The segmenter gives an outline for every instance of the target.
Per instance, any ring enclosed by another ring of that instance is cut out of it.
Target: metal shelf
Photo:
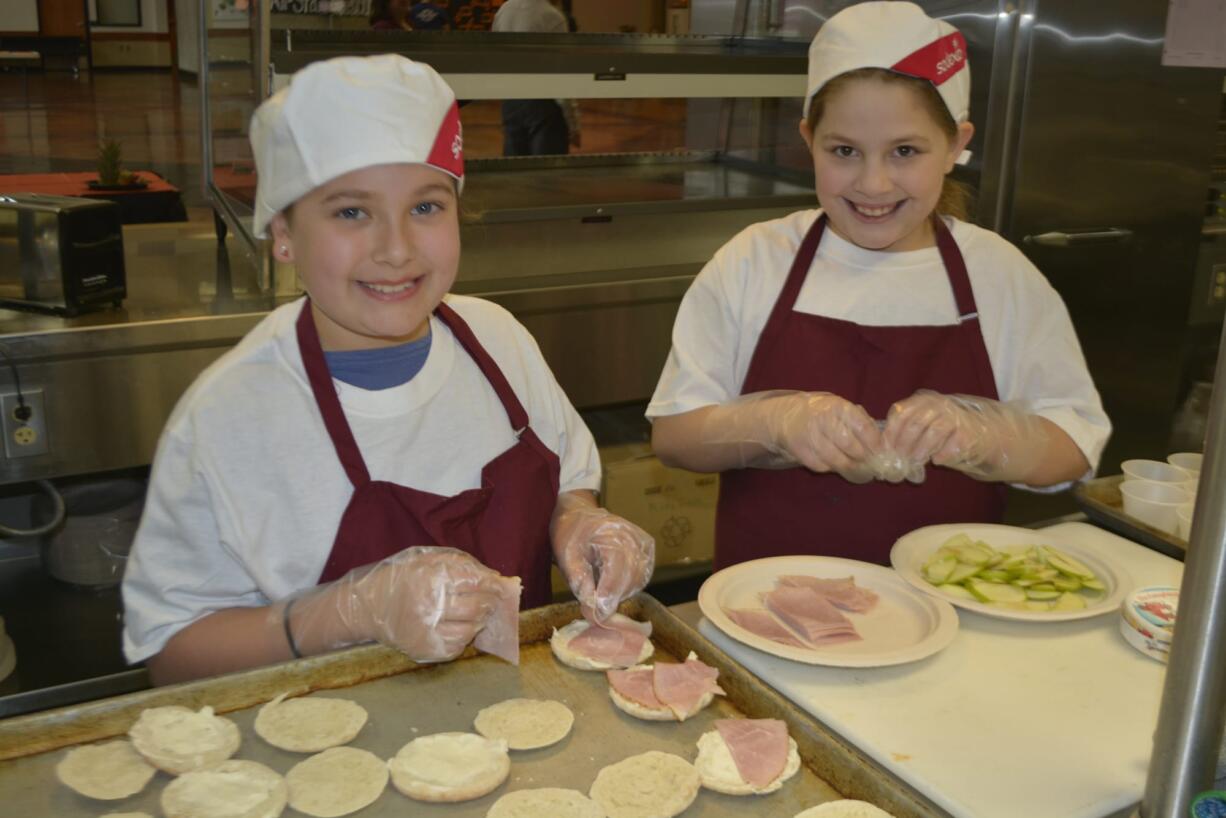
[[[427,62],[440,72],[461,99],[570,98],[773,98],[802,96],[805,87],[807,43],[775,39],[702,36],[450,32],[338,31],[274,29],[270,37],[271,61],[276,75],[285,76],[312,62],[343,55],[397,52]]]

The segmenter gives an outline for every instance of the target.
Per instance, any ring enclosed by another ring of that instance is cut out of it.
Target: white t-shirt
[[[316,584],[354,489],[339,462],[308,383],[296,339],[296,323],[305,299],[277,308],[197,379],[175,408],[160,438],[147,501],[123,582],[125,612],[124,651],[132,663],[158,653],[174,633],[203,616],[222,609],[264,605]],[[474,361],[440,320],[431,318],[432,348],[422,370],[406,384],[383,390],[364,390],[334,380],[346,415],[372,478],[448,496],[479,486],[482,467],[517,441],[500,401]],[[599,489],[601,466],[593,438],[555,380],[530,333],[504,309],[486,300],[450,295],[445,301],[468,323],[524,405],[535,433],[561,459],[560,490]]]
[[[1064,429],[1085,455],[1094,472],[1111,430],[1065,306],[1057,292],[1018,249],[993,232],[953,219],[945,220],[964,257],[999,395],[1003,401],[1017,401]],[[673,330],[673,345],[647,413],[649,418],[672,415],[727,401],[739,396],[756,344],[781,291],[800,244],[821,210],[808,210],[750,226],[724,245],[706,265],[684,296]],[[868,250],[846,241],[827,228],[794,307],[795,311],[877,326],[957,324],[957,309],[947,274],[937,247],[898,253]]]
[[[491,27],[493,32],[536,32],[565,33],[569,30],[566,17],[547,0],[505,0],[496,13]]]

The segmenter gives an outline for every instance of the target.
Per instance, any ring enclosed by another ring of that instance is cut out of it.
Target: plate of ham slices
[[[953,640],[958,628],[958,617],[949,602],[917,591],[890,568],[843,558],[799,555],[755,560],[726,568],[712,575],[700,589],[698,601],[705,618],[730,637],[759,650],[794,661],[826,666],[867,667],[894,665],[920,660],[941,650]]]

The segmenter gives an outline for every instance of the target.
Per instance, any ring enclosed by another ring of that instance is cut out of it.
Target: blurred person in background
[[[540,99],[507,100],[502,103],[502,114],[504,137],[503,154],[507,156],[566,154],[571,146],[578,147],[581,139],[577,104],[572,100]],[[573,30],[567,16],[551,0],[507,0],[497,11],[491,28],[495,32],[521,32],[568,33]]]

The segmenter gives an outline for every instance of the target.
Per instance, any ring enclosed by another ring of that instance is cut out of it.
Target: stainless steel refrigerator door
[[[1022,249],[1048,278],[1068,305],[1091,371],[1116,430],[1099,467],[1103,473],[1117,472],[1122,458],[1164,455],[1177,400],[1216,116],[1221,94],[1221,71],[1163,67],[1160,63],[1167,5],[1166,0],[1116,0],[1110,4],[1028,1],[1019,5],[1016,75],[1026,81],[1010,101],[1017,128],[1016,160],[1002,168],[998,230]]]

